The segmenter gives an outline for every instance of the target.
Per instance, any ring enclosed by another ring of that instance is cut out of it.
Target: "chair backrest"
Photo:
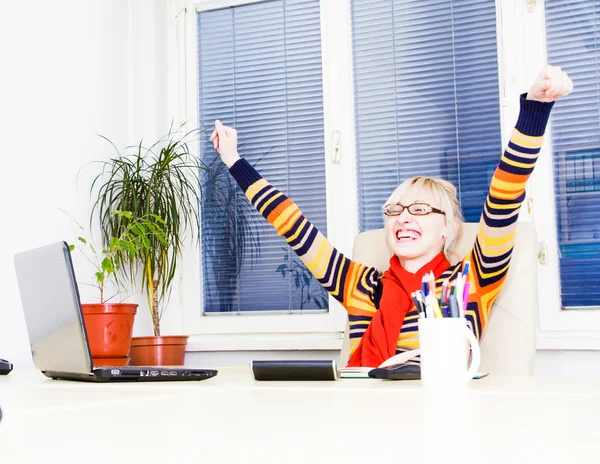
[[[537,239],[534,227],[531,223],[519,222],[513,254],[506,281],[494,303],[486,326],[480,341],[481,351],[481,364],[480,371],[505,375],[533,375],[536,350],[536,337],[538,297],[537,290]],[[352,260],[387,271],[392,253],[387,246],[384,228],[360,233],[355,239]],[[449,261],[455,262],[467,255],[472,250],[479,223],[464,223],[451,255],[457,258]],[[348,326],[347,327],[340,361],[347,361],[349,354]]]

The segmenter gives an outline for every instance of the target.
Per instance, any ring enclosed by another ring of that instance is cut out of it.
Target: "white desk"
[[[502,463],[559,463],[600,462],[600,379],[589,379],[491,376],[471,383],[468,389],[460,394],[446,395],[423,390],[418,381],[397,382],[366,379],[348,379],[335,382],[255,382],[247,368],[222,369],[216,378],[197,382],[100,384],[50,380],[35,371],[16,371],[0,379],[0,404],[5,415],[0,425],[0,463],[45,462],[79,462],[146,462],[319,463],[385,463],[455,462]]]

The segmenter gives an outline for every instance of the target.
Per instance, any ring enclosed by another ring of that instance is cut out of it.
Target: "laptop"
[[[166,381],[180,381],[203,380],[217,375],[217,370],[183,368],[177,367],[132,366],[120,367],[94,367],[85,328],[79,293],[69,248],[65,242],[59,242],[14,255],[14,263],[34,364],[49,378],[97,382]]]

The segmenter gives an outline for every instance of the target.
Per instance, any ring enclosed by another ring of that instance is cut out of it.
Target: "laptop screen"
[[[69,249],[64,241],[45,246],[15,255],[14,263],[34,364],[39,370],[73,373],[89,373],[91,369],[91,360],[84,329],[79,296]]]

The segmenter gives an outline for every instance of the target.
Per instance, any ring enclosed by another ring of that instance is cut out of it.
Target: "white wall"
[[[2,59],[0,78],[1,181],[0,188],[1,234],[3,245],[0,249],[0,280],[2,300],[0,307],[0,355],[18,365],[31,364],[27,338],[13,266],[13,255],[19,251],[60,240],[73,241],[75,230],[68,216],[60,212],[58,208],[66,210],[81,224],[87,225],[90,205],[89,184],[99,167],[89,163],[115,154],[109,144],[95,134],[101,134],[109,138],[120,148],[139,141],[141,137],[151,139],[166,129],[164,110],[167,106],[166,77],[166,8],[163,1],[121,0],[84,1],[76,0],[45,1],[41,0],[18,1],[0,0],[0,55]],[[77,275],[81,281],[91,269],[75,255]],[[82,300],[91,292],[82,286]]]

